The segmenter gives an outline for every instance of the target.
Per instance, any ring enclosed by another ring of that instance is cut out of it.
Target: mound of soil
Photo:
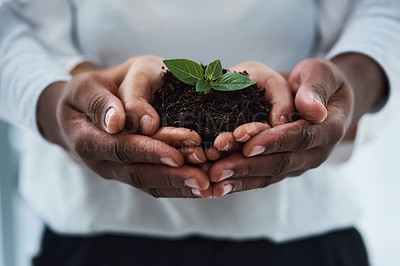
[[[184,127],[198,132],[203,141],[202,145],[204,148],[211,146],[217,135],[222,132],[232,132],[239,126],[245,123],[254,122],[267,122],[271,107],[270,103],[266,101],[264,89],[258,88],[256,84],[242,90],[234,91],[218,91],[212,90],[207,94],[196,92],[195,86],[187,85],[176,78],[171,72],[167,70],[163,77],[163,85],[155,94],[153,105],[161,119],[161,126]],[[245,71],[243,74],[248,75]]]

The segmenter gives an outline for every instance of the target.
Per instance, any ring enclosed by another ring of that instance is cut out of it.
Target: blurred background
[[[400,174],[398,168],[400,164],[399,156],[400,148],[400,116],[395,112],[393,116],[381,118],[386,120],[386,125],[375,139],[367,143],[360,149],[356,151],[357,155],[352,157],[352,167],[347,171],[351,171],[359,187],[354,193],[363,203],[363,215],[358,224],[358,228],[361,232],[366,243],[372,265],[381,266],[395,266],[400,265]],[[43,226],[40,220],[19,195],[18,188],[18,155],[12,147],[9,136],[12,131],[11,126],[0,121],[0,266],[29,266],[31,258],[37,251]],[[13,138],[14,142],[19,140]],[[371,161],[376,163],[365,163]]]

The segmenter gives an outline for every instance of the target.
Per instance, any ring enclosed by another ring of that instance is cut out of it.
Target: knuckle
[[[235,169],[236,172],[242,177],[247,177],[250,173],[250,169],[255,169],[256,165],[251,159],[248,164],[245,165],[239,169]]]
[[[237,192],[244,191],[249,189],[249,183],[247,178],[242,178],[238,183],[237,181],[233,187],[232,192]]]
[[[147,140],[142,140],[138,141],[137,146],[139,149],[139,151],[147,161],[154,161],[154,159],[152,155],[152,153],[156,148],[153,144],[153,140],[149,139],[145,139]]]
[[[302,135],[300,139],[301,140],[299,144],[298,145],[298,149],[301,150],[306,150],[310,149],[315,140],[316,131],[315,127],[311,126],[305,126],[302,131]]]
[[[289,157],[285,154],[281,154],[283,155],[280,155],[273,168],[272,169],[272,176],[280,176],[287,172],[290,169],[291,165],[291,161]]]
[[[145,150],[143,153],[144,158],[148,161],[154,161],[154,159],[150,152],[150,151]]]
[[[267,136],[267,134],[274,134],[272,141],[266,140],[267,141],[263,141],[262,145],[264,145],[265,149],[266,152],[270,153],[274,153],[280,151],[282,147],[285,147],[285,144],[287,140],[289,137],[289,132],[279,132],[273,129],[272,133],[260,133],[260,135],[265,136]]]
[[[159,198],[163,197],[163,195],[160,190],[161,189],[153,188],[152,189],[148,189],[147,192],[150,195],[155,198]]]
[[[268,153],[272,153],[280,151],[282,147],[284,147],[286,142],[289,137],[289,133],[287,132],[281,132],[276,141],[271,142],[269,145],[266,145],[266,150],[270,152]]]
[[[140,189],[141,188],[146,188],[146,187],[143,181],[143,176],[138,168],[134,169],[135,168],[129,168],[126,178],[126,180],[124,180],[124,182],[132,186]]]
[[[110,147],[112,147],[111,149],[111,153],[112,153],[114,158],[119,162],[123,163],[124,164],[129,164],[132,162],[128,155],[127,150],[121,146],[119,142],[115,140],[113,143],[111,143]]]
[[[102,117],[102,111],[103,109],[104,111],[107,106],[108,98],[102,95],[95,95],[90,98],[88,103],[87,112],[88,116],[92,119],[93,123],[98,124],[100,124]]]
[[[263,176],[260,181],[260,185],[259,188],[264,188],[270,185],[271,183],[271,177],[267,176]]]
[[[250,159],[247,165],[241,169],[242,175],[244,177],[250,175],[250,169],[252,173],[253,174],[263,174],[261,173],[265,172],[265,165],[261,160],[257,159]]]
[[[172,188],[180,188],[184,186],[184,181],[183,178],[179,184],[176,179],[174,174],[171,172],[173,171],[172,168],[168,167],[167,167],[164,173],[163,180],[165,180],[167,187]]]

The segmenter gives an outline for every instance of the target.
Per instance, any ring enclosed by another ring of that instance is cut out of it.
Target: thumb
[[[326,119],[328,115],[328,111],[326,107],[326,101],[324,97],[314,86],[303,85],[299,87],[299,88],[297,93],[295,97],[295,104],[296,108],[305,119],[316,123],[322,123]]]
[[[81,74],[71,80],[69,86],[72,91],[69,95],[68,101],[70,105],[79,111],[87,115],[92,122],[97,125],[105,131],[111,134],[117,133],[121,131],[125,123],[125,111],[122,103],[115,95],[117,88],[114,82],[102,76],[94,74]]]
[[[328,103],[333,94],[340,88],[340,83],[335,71],[335,67],[329,61],[318,59],[308,59],[301,62],[294,68],[289,77],[289,84],[295,94],[295,106],[297,110],[302,116],[305,119],[315,123],[322,123],[328,117],[328,108],[327,110]]]

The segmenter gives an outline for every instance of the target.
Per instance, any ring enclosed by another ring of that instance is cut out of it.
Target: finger
[[[161,127],[155,134],[150,137],[164,142],[172,146],[177,147],[182,147],[180,146],[189,147],[193,147],[200,146],[202,141],[200,135],[196,132],[192,130],[186,128],[168,127]]]
[[[215,161],[219,159],[223,156],[223,153],[219,151],[215,148],[212,146],[208,148],[206,148],[205,153],[208,160]]]
[[[338,73],[334,64],[328,61],[320,59],[308,59],[301,62],[294,68],[289,77],[289,83],[295,93],[295,105],[297,109],[305,119],[317,123],[321,123],[327,118],[328,114],[327,105],[332,95],[336,93],[343,84],[343,80]]]
[[[236,130],[232,133],[234,137],[237,142],[242,142],[242,143],[246,142],[251,138],[263,131],[272,127],[266,123],[257,122],[253,122],[251,123],[244,124],[235,129]]]
[[[277,73],[275,73],[265,80],[263,87],[265,88],[265,94],[266,100],[270,102],[271,106],[271,111],[269,117],[269,121],[272,126],[275,126],[283,124],[288,123],[291,115],[295,111],[294,104],[293,96],[288,83],[282,76]]]
[[[294,122],[278,126],[277,127],[265,130],[245,143],[242,149],[243,156],[252,157],[261,154],[269,154],[277,152],[298,151],[302,151],[324,146],[329,146],[336,145],[343,137],[347,129],[347,120],[352,111],[351,106],[352,97],[349,88],[345,87],[332,96],[328,108],[331,115],[322,123],[316,124],[302,119]]]
[[[263,154],[269,154],[279,152],[307,150],[321,144],[316,138],[316,135],[321,133],[317,131],[318,125],[304,120],[297,120],[297,121],[265,130],[256,135],[243,145],[242,150],[242,154],[247,157],[252,157]],[[324,131],[324,128],[320,129]]]
[[[272,126],[280,125],[289,121],[289,118],[294,111],[294,103],[292,93],[288,83],[284,77],[272,69],[259,62],[245,62],[230,68],[229,71],[245,72],[249,73],[249,78],[257,82],[258,86],[265,89],[265,97],[268,102],[271,103],[271,111],[269,117],[269,121]]]
[[[204,151],[201,147],[184,147],[180,149],[180,150],[185,159],[185,160],[187,163],[196,164],[201,164],[206,162],[207,160],[207,158]]]
[[[211,185],[206,189],[204,190],[193,189],[192,192],[195,195],[199,197],[201,197],[207,199],[213,198],[213,189]]]
[[[121,131],[124,125],[126,117],[125,116],[125,111],[122,102],[115,96],[117,89],[116,85],[111,80],[95,74],[81,74],[72,79],[71,82],[70,87],[72,91],[69,93],[69,97],[67,98],[68,104],[80,112],[86,114],[92,122],[110,134],[114,134]]]
[[[201,194],[196,195],[191,191],[193,190],[189,188],[185,189],[178,189],[158,188],[154,188],[150,189],[142,189],[142,191],[143,191],[155,198],[201,198]]]
[[[210,183],[208,177],[204,172],[197,168],[185,165],[179,168],[175,168],[166,166],[145,164],[138,164],[126,165],[107,161],[102,162],[97,162],[93,164],[89,164],[96,172],[100,173],[104,178],[109,179],[117,180],[140,189],[152,189],[156,188],[177,189],[193,189],[204,190],[209,188]]]
[[[212,165],[212,163],[208,161],[202,164],[196,165],[196,167],[197,167],[207,174],[208,174],[210,169]]]
[[[229,194],[256,189],[264,188],[270,185],[279,182],[285,178],[281,176],[277,177],[265,176],[255,177],[236,178],[228,179],[218,183],[212,185],[213,194],[213,198],[219,198]]]
[[[66,134],[70,138],[70,142],[72,146],[70,149],[74,151],[82,158],[86,160],[104,160],[127,164],[140,162],[145,163],[162,164],[174,167],[179,167],[184,163],[184,159],[181,153],[177,150],[163,142],[146,136],[133,134],[127,134],[121,133],[113,135],[108,134],[101,130],[93,124],[85,117],[79,116],[79,113],[70,107],[68,111],[62,113],[61,115],[65,116],[62,120],[67,122],[62,126]]]
[[[290,172],[296,171],[302,168],[304,158],[301,158],[299,154],[292,153],[279,153],[263,156],[259,156],[252,158],[247,158],[240,154],[235,154],[230,156],[215,163],[211,168],[209,172],[209,177],[212,182],[220,182],[228,178],[254,176],[280,176]]]
[[[142,190],[156,198],[204,198],[208,199],[212,198],[212,191],[211,187],[205,190],[200,190],[195,188],[191,189],[190,188],[184,189],[174,189],[162,188],[144,189]]]
[[[213,198],[219,198],[227,194],[230,194],[242,191],[252,190],[255,189],[264,188],[275,183],[279,182],[288,177],[295,177],[303,174],[306,170],[299,170],[290,172],[280,176],[272,177],[274,176],[240,177],[226,179],[220,182],[214,183],[212,185],[212,190]]]
[[[239,150],[241,146],[241,144],[235,140],[234,136],[232,132],[223,132],[218,135],[214,141],[214,143],[213,145],[215,149],[221,152],[230,152]]]
[[[142,134],[151,135],[155,133],[158,128],[160,123],[160,119],[158,114],[149,102],[151,102],[154,93],[161,87],[162,81],[162,65],[163,67],[162,59],[158,57],[147,56],[145,57],[140,57],[133,62],[132,65],[120,87],[119,92],[119,96],[124,104],[127,115],[127,121],[131,124],[134,129],[139,129]]]

